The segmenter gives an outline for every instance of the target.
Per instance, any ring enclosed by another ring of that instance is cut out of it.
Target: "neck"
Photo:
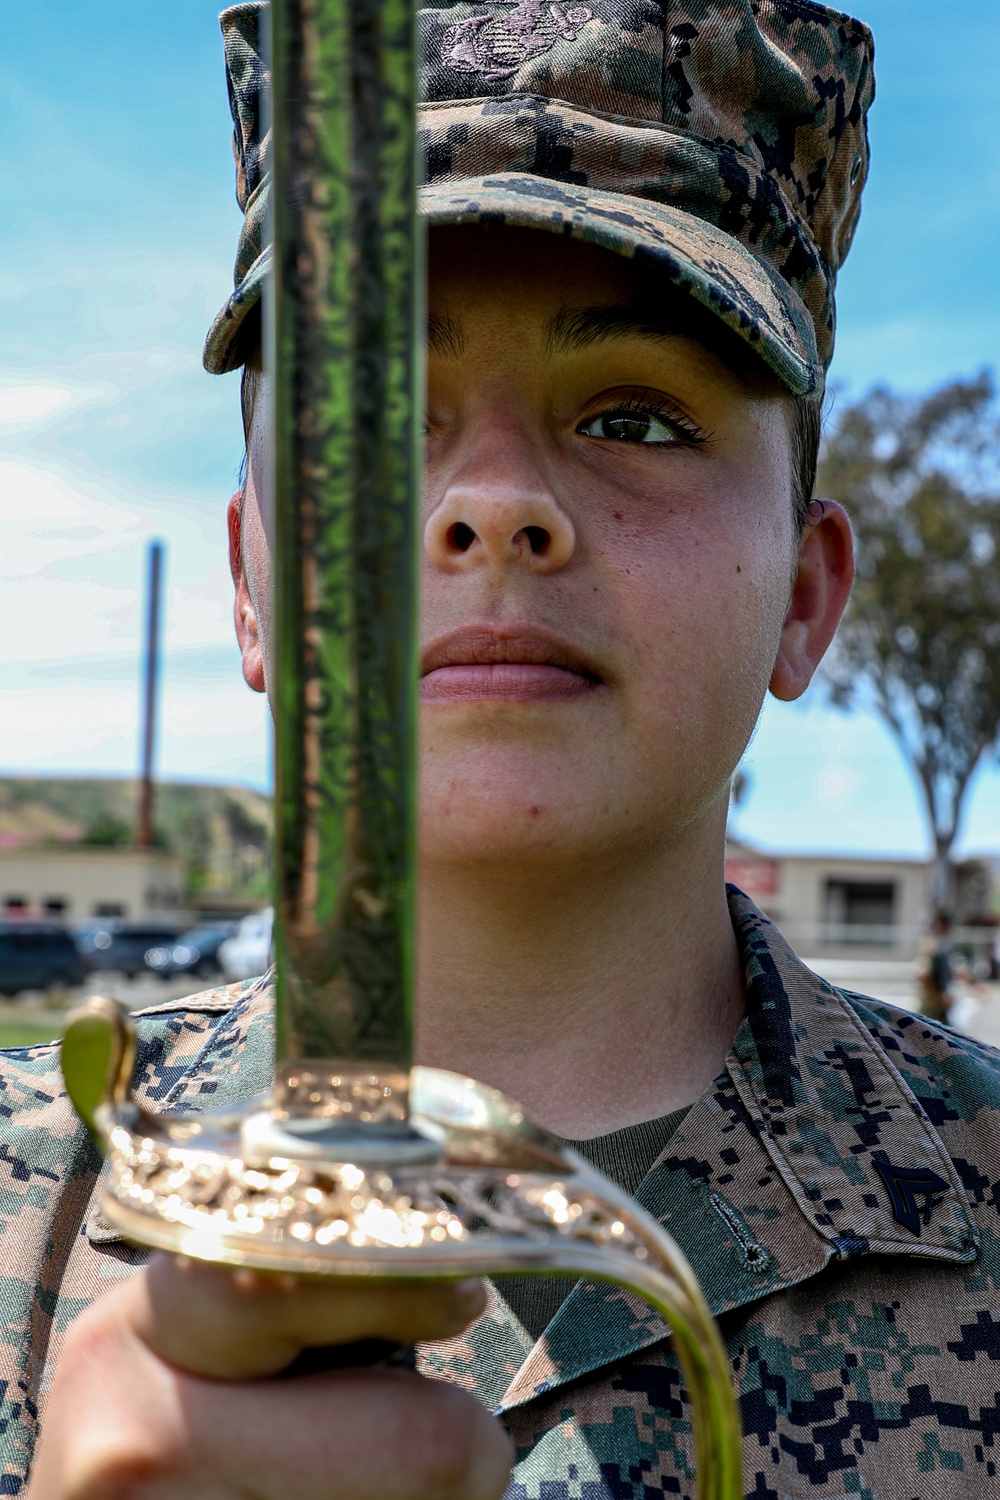
[[[491,863],[424,865],[421,871],[417,1052],[418,1061],[468,1074],[513,1096],[542,1124],[562,1135],[582,1139],[667,1113],[695,1101],[719,1071],[742,1016],[745,994],[723,883],[724,807],[720,829],[718,812],[672,845],[620,860],[591,857],[555,868],[522,862],[504,872]]]

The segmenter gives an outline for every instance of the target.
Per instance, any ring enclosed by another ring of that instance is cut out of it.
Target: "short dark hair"
[[[245,336],[247,341],[248,355],[241,372],[241,405],[245,447],[249,447],[250,434],[255,406],[263,374],[263,354],[260,310],[259,305],[248,315],[245,326]]]
[[[797,533],[800,537],[810,517],[810,505],[813,500],[822,430],[822,398],[799,396],[789,398],[789,439],[791,466],[793,515]],[[748,346],[710,315],[696,316],[691,319],[691,333],[746,379],[759,378],[764,368]],[[248,446],[254,410],[263,374],[263,364],[259,311],[255,310],[257,321],[257,331],[246,330],[250,336],[249,355],[242,372],[241,402],[245,442]]]
[[[814,495],[822,433],[822,399],[807,397],[793,397],[789,417],[789,431],[793,489],[793,515],[798,533],[800,537],[811,516],[810,508]]]

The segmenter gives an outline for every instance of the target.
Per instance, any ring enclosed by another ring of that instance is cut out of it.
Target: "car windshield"
[[[185,933],[177,940],[178,945],[189,946],[198,946],[215,940],[227,934],[229,929],[227,924],[217,925],[200,926]]]

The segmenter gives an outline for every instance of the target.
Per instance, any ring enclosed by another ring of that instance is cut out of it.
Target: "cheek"
[[[630,641],[634,657],[632,711],[645,721],[650,738],[669,740],[712,778],[727,776],[743,751],[758,716],[772,670],[788,599],[790,538],[771,506],[746,505],[704,495],[694,507],[678,496],[651,507],[611,504],[594,536],[615,597],[621,638]]]

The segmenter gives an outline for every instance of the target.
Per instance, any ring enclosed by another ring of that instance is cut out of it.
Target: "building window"
[[[896,912],[896,882],[883,882],[828,879],[825,884],[824,920],[826,941],[830,943],[891,946],[897,941]]]
[[[5,898],[4,905],[6,911],[12,913],[16,914],[24,912],[28,909],[29,904],[26,898],[22,896],[9,896]]]
[[[92,910],[95,917],[112,918],[120,918],[126,916],[126,909],[124,905],[120,903],[97,903]]]
[[[46,912],[54,916],[60,916],[66,912],[68,904],[65,898],[57,897],[45,898],[43,905]]]

